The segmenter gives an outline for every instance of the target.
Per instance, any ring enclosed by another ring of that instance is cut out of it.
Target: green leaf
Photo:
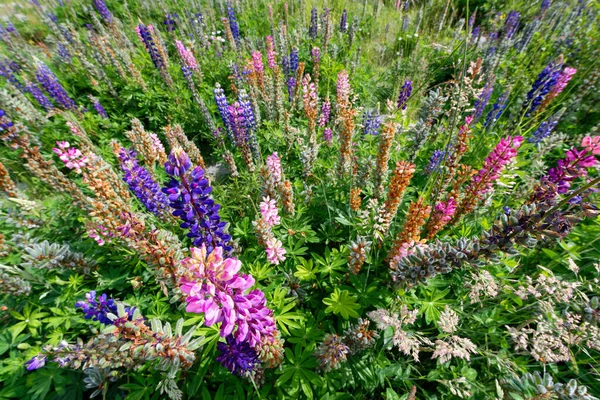
[[[347,290],[340,291],[337,287],[330,297],[324,299],[322,302],[328,306],[325,310],[326,313],[330,313],[332,312],[336,315],[341,315],[344,319],[348,319],[350,317],[355,318],[360,317],[356,310],[360,308],[360,305],[355,302],[357,301],[356,297],[351,296]]]

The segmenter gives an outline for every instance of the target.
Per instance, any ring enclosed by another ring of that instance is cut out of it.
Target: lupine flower
[[[138,164],[138,162],[135,151],[126,148],[122,148],[119,153],[119,157],[121,164],[121,168],[124,173],[123,181],[127,183],[129,188],[149,211],[156,215],[162,215],[169,207],[169,200],[166,195],[162,192],[159,184],[155,181],[150,172]]]
[[[218,212],[220,205],[215,203],[210,196],[212,189],[204,175],[204,170],[198,166],[191,170],[191,162],[187,154],[180,148],[175,148],[168,157],[165,167],[167,174],[171,176],[170,182],[162,190],[168,197],[171,206],[174,210],[173,215],[180,218],[184,221],[179,225],[185,229],[189,229],[187,236],[192,238],[194,246],[205,245],[209,254],[214,250],[222,247],[225,254],[229,254],[233,248],[227,244],[232,238],[224,230],[227,223],[221,222]]]
[[[454,198],[450,198],[446,201],[440,201],[435,205],[434,210],[430,219],[427,225],[427,239],[430,240],[434,238],[436,234],[446,226],[452,219],[457,209],[457,203]]]
[[[484,86],[481,93],[478,98],[475,102],[474,107],[475,108],[474,115],[474,121],[478,121],[481,117],[485,108],[489,101],[493,91],[494,87],[494,83],[493,79],[489,79]]]
[[[313,61],[314,64],[319,64],[321,60],[321,55],[320,48],[318,47],[313,47],[311,51],[311,54]]]
[[[323,102],[323,103],[320,116],[319,121],[318,123],[320,127],[324,127],[329,121],[331,109],[331,104],[328,98]]]
[[[235,11],[231,3],[231,1],[227,1],[227,11],[229,24],[231,31],[233,37],[236,43],[239,45],[241,37],[240,36],[239,26],[236,18]]]
[[[0,76],[4,76],[11,84],[21,91],[24,91],[24,87],[19,80],[15,74],[20,70],[20,67],[13,61],[7,58],[6,57],[4,61],[0,60]]]
[[[520,16],[520,13],[516,11],[510,11],[506,19],[504,27],[505,34],[505,38],[510,39],[511,39],[517,30]]]
[[[397,108],[400,109],[405,110],[407,106],[407,102],[411,95],[412,91],[412,82],[408,80],[406,80],[402,88],[401,88],[397,103]]]
[[[54,106],[50,100],[41,90],[38,86],[33,83],[29,82],[26,86],[27,91],[31,94],[41,107],[43,107],[46,111],[50,111],[54,109]]]
[[[365,135],[371,135],[375,136],[379,134],[379,130],[381,125],[381,115],[375,110],[368,110],[363,113],[362,123],[363,125],[363,131]]]
[[[248,376],[253,371],[255,367],[261,365],[256,351],[246,342],[237,343],[234,338],[232,335],[226,337],[226,343],[221,342],[217,343],[217,348],[220,353],[216,359],[219,362],[233,373],[239,376]]]
[[[177,20],[180,16],[176,13],[169,13],[165,15],[164,23],[168,32],[172,32],[176,30],[177,26]]]
[[[279,265],[279,263],[285,261],[286,257],[285,258],[286,250],[282,246],[282,242],[276,238],[272,237],[267,240],[266,244],[266,248],[267,258],[270,263],[274,265]]]
[[[233,334],[238,343],[246,342],[251,346],[257,346],[260,342],[262,337],[274,337],[277,331],[272,313],[266,306],[266,302],[263,292],[256,290],[245,293],[254,283],[254,279],[249,275],[240,275],[241,262],[234,258],[223,258],[223,249],[218,247],[208,255],[206,247],[203,243],[201,248],[190,248],[191,257],[182,260],[182,265],[190,272],[189,276],[182,278],[181,291],[189,296],[186,299],[188,312],[204,313],[206,327],[221,322],[220,335],[226,337]]]
[[[526,116],[529,116],[536,111],[544,99],[544,98],[555,86],[561,74],[562,64],[563,66],[562,58],[557,59],[557,60],[550,62],[538,76],[531,89],[527,94],[526,100],[524,105],[527,109]]]
[[[546,96],[540,106],[540,111],[544,109],[548,104],[564,90],[568,83],[572,78],[577,71],[575,68],[565,67],[563,71],[560,74],[554,86]]]
[[[277,204],[275,199],[270,199],[267,195],[260,204],[260,211],[263,219],[269,227],[272,227],[280,224],[280,218],[278,212]]]
[[[91,319],[99,322],[105,325],[112,325],[113,321],[108,316],[109,313],[116,316],[118,313],[117,305],[113,299],[108,297],[105,293],[97,297],[96,292],[95,291],[91,291],[84,296],[87,299],[76,302],[75,307],[77,308],[81,308],[85,315],[84,314],[85,319]],[[134,312],[135,308],[125,307],[125,310],[129,316],[129,320]]]
[[[95,7],[101,16],[104,21],[109,24],[113,21],[111,12],[110,11],[103,0],[93,0],[93,3]]]
[[[444,160],[446,153],[446,151],[442,150],[435,150],[430,158],[428,166],[426,168],[426,172],[428,173],[432,173],[438,171],[443,160]]]
[[[239,93],[239,97],[238,101],[241,108],[245,123],[247,131],[250,132],[254,131],[256,128],[256,120],[252,106],[251,100],[245,90],[241,89]]]
[[[327,372],[331,370],[336,369],[347,359],[347,355],[350,351],[349,347],[345,344],[340,336],[335,334],[326,334],[322,342],[315,352],[315,357],[316,357],[320,367],[323,371]]]
[[[331,128],[328,127],[324,129],[323,135],[323,139],[328,143],[330,143],[332,141],[333,137],[333,132]]]
[[[72,59],[71,55],[66,46],[62,43],[58,43],[57,48],[57,53],[61,60],[66,63],[70,64]]]
[[[442,331],[446,333],[451,334],[455,332],[459,324],[459,320],[458,316],[455,311],[451,309],[447,304],[445,308],[441,313],[438,321],[438,325]]]
[[[217,105],[218,110],[224,125],[227,133],[231,140],[233,140],[231,128],[231,124],[229,118],[229,106],[226,98],[224,92],[219,83],[217,83],[214,90],[215,101]]]
[[[564,194],[568,192],[571,186],[571,182],[580,177],[586,175],[586,169],[593,166],[597,165],[598,162],[594,155],[600,153],[597,144],[600,140],[598,136],[594,137],[587,137],[583,139],[584,149],[580,150],[573,148],[566,153],[566,157],[557,162],[557,166],[550,169],[547,175],[541,181],[548,181],[556,185],[558,194]]]
[[[266,39],[267,51],[267,55],[268,65],[271,70],[275,69],[277,65],[276,60],[276,54],[274,46],[274,40],[272,36],[267,36]]]
[[[596,155],[600,154],[600,136],[595,136],[593,137],[587,136],[582,139],[581,146],[583,147],[589,152],[595,155]]]
[[[317,9],[314,5],[311,10],[311,18],[309,31],[309,35],[311,39],[316,39],[318,35],[318,14]]]
[[[28,360],[25,364],[27,370],[30,371],[36,370],[41,368],[46,365],[45,364],[48,358],[44,355],[37,355],[32,358],[32,359]]]
[[[68,110],[73,110],[77,108],[77,106],[74,100],[70,98],[68,94],[51,70],[42,62],[38,62],[36,73],[36,77],[38,81],[50,96],[58,103]]]
[[[151,25],[146,26],[140,23],[136,28],[138,36],[144,45],[153,62],[155,66],[161,73],[165,79],[171,79],[167,77],[166,64],[166,60],[164,60],[154,39],[152,34],[153,28]]]
[[[281,183],[283,174],[281,165],[281,161],[276,151],[274,153],[266,158],[266,164],[268,168],[271,175],[276,183],[277,184]]]
[[[528,138],[528,142],[538,144],[543,141],[546,137],[550,136],[557,125],[562,115],[562,111],[550,117],[547,121],[542,122],[536,131],[532,134],[530,138]]]
[[[505,109],[509,93],[508,89],[497,99],[496,103],[493,104],[492,109],[488,113],[484,124],[485,128],[487,128],[495,123],[500,117]]]
[[[108,119],[108,115],[107,115],[106,111],[98,99],[94,97],[92,97],[92,100],[94,108],[96,111],[102,118],[107,119]]]
[[[348,26],[347,19],[347,11],[348,10],[344,9],[341,17],[339,30],[343,33],[347,31]]]
[[[70,146],[69,142],[63,141],[58,141],[57,144],[58,148],[53,148],[54,152],[59,155],[60,160],[64,162],[66,167],[70,169],[75,169],[76,173],[81,173],[83,168],[88,164],[88,157],[83,155],[79,149]]]
[[[196,59],[191,51],[187,49],[183,43],[179,40],[175,40],[176,47],[179,54],[181,58],[184,62],[187,67],[194,71],[198,71],[199,68]]]

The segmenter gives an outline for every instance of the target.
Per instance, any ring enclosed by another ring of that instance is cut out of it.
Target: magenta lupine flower
[[[81,168],[85,167],[88,162],[88,158],[82,154],[80,150],[76,148],[70,146],[69,142],[63,141],[58,141],[57,144],[58,148],[53,148],[54,152],[59,155],[60,160],[64,162],[66,167],[70,169],[74,169],[78,173],[82,172]]]
[[[446,224],[451,221],[456,211],[457,207],[457,203],[455,199],[449,198],[446,202],[442,201],[438,202],[434,208],[434,214],[432,218],[441,223]]]
[[[333,137],[333,133],[331,128],[325,128],[324,132],[323,133],[323,137],[326,142],[329,143],[332,141]]]
[[[286,257],[285,258],[286,250],[282,246],[282,242],[275,238],[269,238],[266,243],[266,250],[267,258],[270,263],[274,265],[279,265],[279,263],[285,261]]]
[[[88,236],[96,241],[100,247],[107,243],[105,239],[109,240],[115,235],[109,232],[107,228],[101,225],[94,226],[90,225],[86,227]]]
[[[280,217],[278,214],[278,210],[275,198],[270,200],[270,196],[266,196],[260,204],[260,210],[262,217],[263,221],[270,227],[280,224]]]
[[[264,68],[263,64],[262,55],[259,51],[254,51],[253,53],[252,51],[252,56],[253,64],[255,72],[259,75],[262,75],[264,72]]]
[[[320,127],[324,127],[329,121],[331,108],[331,104],[328,98],[323,103],[320,117],[318,123]]]
[[[581,145],[583,147],[588,151],[595,155],[596,155],[600,154],[600,136],[596,136],[592,137],[588,136],[582,140]]]
[[[513,137],[508,136],[502,139],[485,160],[484,165],[472,179],[467,191],[482,194],[489,192],[492,188],[493,182],[499,178],[506,165],[508,165],[517,154],[517,150],[523,141],[523,137],[519,136]]]
[[[194,71],[198,71],[198,64],[193,53],[188,49],[185,46],[181,41],[175,40],[176,47],[180,56],[184,62],[186,66]]]
[[[276,151],[274,153],[266,158],[266,164],[273,179],[279,184],[282,180],[282,172],[281,161]]]
[[[565,67],[563,71],[560,74],[555,85],[549,94],[550,98],[553,98],[560,94],[565,88],[574,75],[577,71],[577,69],[569,67]]]
[[[276,68],[276,54],[274,47],[274,41],[272,36],[266,36],[267,53],[268,67],[272,70]]]
[[[192,274],[188,277],[181,278],[181,291],[189,295],[186,300],[188,304],[186,310],[190,312],[205,314],[205,325],[210,326],[221,321],[220,336],[225,337],[233,333],[238,343],[247,342],[253,347],[259,344],[262,337],[273,338],[277,331],[272,311],[266,307],[266,300],[262,291],[258,290],[253,290],[245,294],[244,292],[254,284],[254,279],[249,275],[240,275],[241,262],[234,258],[223,258],[222,248],[218,247],[208,255],[204,243],[201,248],[191,247],[191,257],[182,260],[183,266]]]

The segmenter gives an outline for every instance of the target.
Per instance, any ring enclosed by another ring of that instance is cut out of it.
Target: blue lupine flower
[[[407,102],[411,95],[413,87],[412,86],[412,82],[408,80],[406,80],[402,88],[401,88],[397,103],[398,110],[399,109],[405,110],[407,106]]]
[[[363,113],[362,121],[363,127],[363,131],[365,135],[378,135],[381,124],[381,117],[377,110],[368,110]]]
[[[120,164],[121,168],[124,173],[123,181],[127,183],[128,187],[149,211],[156,215],[163,215],[169,208],[169,201],[167,197],[162,191],[160,185],[155,181],[150,172],[143,167],[139,165],[136,156],[136,152],[130,149],[122,148],[119,155]]]
[[[505,109],[509,93],[509,91],[505,91],[497,100],[492,107],[492,108],[488,113],[483,127],[487,128],[496,122],[500,117]]]
[[[345,32],[346,32],[348,27],[347,20],[347,11],[348,10],[344,9],[341,17],[340,24],[340,32],[344,33]]]
[[[318,15],[317,8],[313,6],[311,10],[311,19],[309,31],[309,35],[311,39],[316,39],[318,35]]]
[[[252,372],[254,368],[260,364],[256,351],[245,341],[238,344],[232,335],[229,335],[226,339],[226,343],[221,342],[217,343],[217,348],[220,353],[220,355],[215,359],[234,374],[241,376],[244,376]]]
[[[233,37],[237,44],[239,44],[241,38],[240,33],[239,26],[237,22],[235,11],[230,1],[227,1],[227,11],[229,23],[232,34]]]
[[[38,86],[33,83],[29,82],[26,86],[27,91],[31,94],[41,107],[42,106],[46,111],[50,111],[54,109],[54,106],[51,101],[42,91]]]
[[[481,93],[477,100],[475,101],[474,108],[475,108],[474,115],[474,121],[478,121],[481,117],[485,108],[489,101],[493,91],[494,87],[494,83],[493,79],[487,80]]]
[[[67,92],[50,69],[42,62],[38,62],[36,73],[36,77],[38,81],[48,94],[58,103],[66,109],[71,110],[77,109],[77,105],[74,100],[70,98]]]
[[[539,106],[545,97],[555,85],[562,71],[563,62],[560,59],[549,63],[538,76],[531,89],[527,94],[527,97],[524,105],[527,109],[526,116],[530,116]]]
[[[551,135],[553,131],[557,125],[562,115],[562,112],[559,112],[550,117],[547,121],[542,122],[536,131],[532,135],[528,140],[531,143],[539,144],[543,139]]]
[[[186,236],[191,237],[195,248],[205,244],[209,254],[217,247],[223,247],[223,254],[230,254],[233,248],[227,244],[232,238],[224,230],[227,224],[221,221],[218,211],[221,207],[210,196],[212,189],[204,175],[204,170],[198,166],[190,171],[191,162],[187,154],[180,148],[175,148],[168,157],[165,167],[166,172],[172,177],[169,183],[162,190],[168,197],[171,206],[174,210],[173,215],[182,219],[181,227],[190,231]]]
[[[516,11],[510,11],[506,19],[504,28],[505,34],[505,38],[510,39],[512,38],[517,30],[520,16],[520,13]]]
[[[228,109],[229,105],[226,97],[224,94],[224,92],[219,83],[216,83],[214,91],[215,101],[220,115],[228,136],[232,140],[233,140],[231,128],[231,124],[229,118],[229,111]]]
[[[44,355],[36,355],[25,363],[27,371],[31,371],[36,370],[43,367],[47,361],[47,357]]]
[[[426,169],[426,173],[431,173],[435,172],[439,169],[441,164],[445,157],[446,153],[446,151],[442,150],[435,150],[430,158],[429,163]]]
[[[93,3],[95,7],[105,22],[110,24],[113,20],[112,15],[110,11],[103,0],[93,0]]]
[[[108,313],[116,315],[118,314],[118,309],[114,299],[110,298],[104,293],[98,297],[97,296],[95,291],[91,291],[85,295],[86,299],[76,302],[75,307],[77,308],[81,308],[85,315],[84,314],[85,319],[91,319],[99,322],[105,325],[112,325],[113,321],[108,317]],[[130,307],[125,307],[125,310],[128,314],[130,320],[134,312],[134,308]]]

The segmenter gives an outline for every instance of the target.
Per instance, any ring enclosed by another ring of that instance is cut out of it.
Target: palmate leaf
[[[313,394],[312,387],[317,387],[322,384],[321,377],[314,372],[317,365],[317,360],[313,357],[311,348],[304,348],[300,345],[296,345],[293,352],[290,348],[286,348],[286,360],[285,367],[281,370],[281,374],[276,383],[276,386],[282,386],[291,380],[291,389],[289,392],[290,396],[294,391],[295,393],[300,387],[308,399],[313,399]]]
[[[290,335],[289,329],[302,329],[302,323],[305,319],[304,315],[300,313],[296,312],[289,312],[296,304],[295,302],[291,302],[278,311],[275,317],[276,322],[279,327],[285,334]]]
[[[324,299],[322,302],[328,306],[325,310],[326,313],[330,313],[332,312],[336,315],[341,315],[344,319],[348,319],[350,317],[354,318],[358,318],[359,316],[358,312],[355,310],[360,309],[360,305],[356,303],[356,297],[350,295],[350,293],[346,290],[340,291],[337,287],[330,297]]]

